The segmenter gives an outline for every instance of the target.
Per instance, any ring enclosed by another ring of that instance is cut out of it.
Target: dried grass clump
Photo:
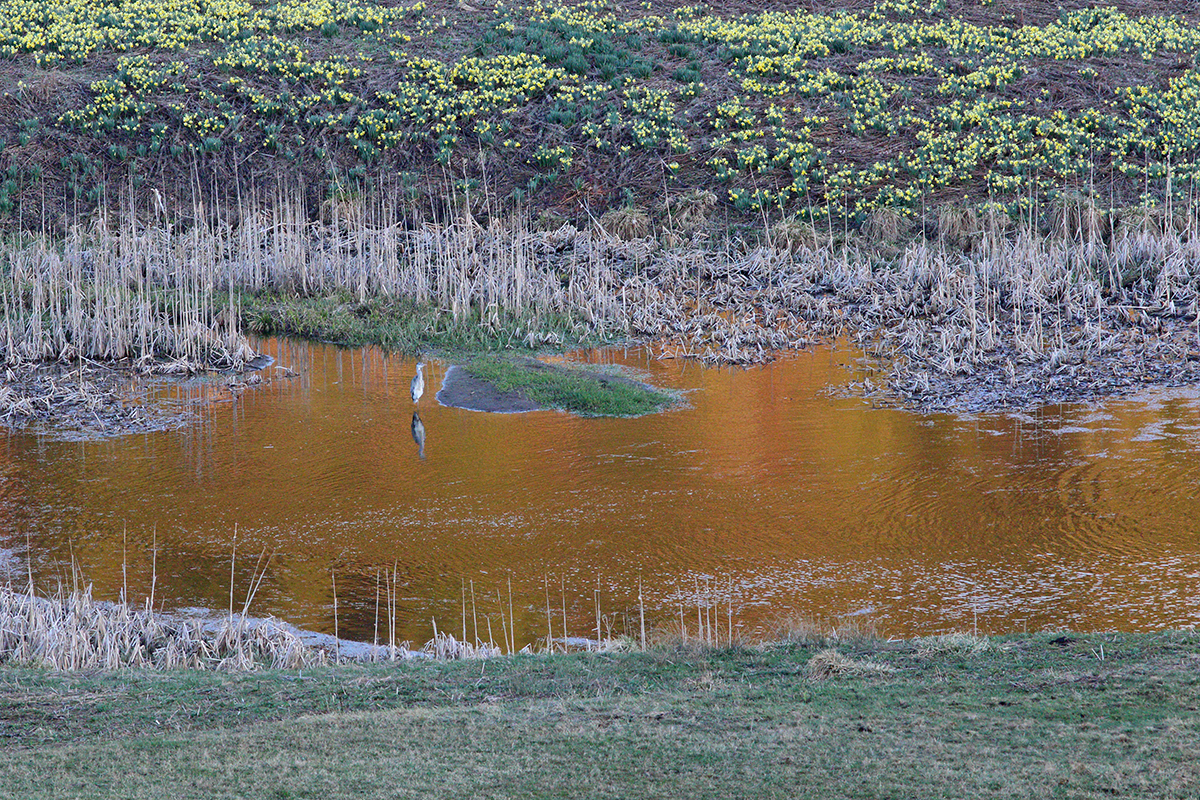
[[[807,677],[811,680],[824,680],[837,677],[863,677],[878,676],[894,672],[894,667],[867,660],[857,660],[851,659],[831,648],[820,651],[810,658],[806,666]]]
[[[104,669],[113,670],[130,667],[169,669],[181,668],[244,671],[262,668],[292,669],[328,663],[326,651],[306,645],[295,633],[273,619],[250,624],[244,615],[231,614],[216,625],[206,625],[199,619],[178,619],[130,604],[94,601],[90,588],[47,598],[15,591],[10,587],[0,588],[0,663],[23,664],[62,670]]]
[[[651,221],[649,215],[639,209],[626,206],[607,211],[599,219],[599,225],[604,232],[622,241],[630,241],[647,238],[651,231]]]
[[[919,638],[915,640],[918,650],[918,654],[924,657],[936,655],[956,655],[968,657],[983,653],[991,649],[992,645],[988,639],[977,635],[965,633],[952,633],[943,635]]]
[[[871,211],[862,225],[861,232],[868,242],[873,244],[894,245],[899,242],[911,227],[911,221],[909,215],[902,209],[890,207],[881,207]]]
[[[422,647],[420,652],[440,660],[484,659],[500,656],[503,652],[501,647],[491,642],[478,642],[474,644],[464,641],[457,640],[453,635],[435,629],[434,637]]]
[[[985,240],[995,245],[1015,227],[1011,217],[1004,208],[994,203],[986,203],[977,216],[980,230]]]
[[[1081,242],[1094,242],[1101,238],[1105,228],[1104,216],[1091,196],[1072,190],[1068,190],[1061,193],[1051,201],[1048,216],[1052,235]]]
[[[980,221],[973,208],[961,204],[947,203],[937,209],[936,221],[938,237],[945,246],[961,250],[968,250],[981,231]]]
[[[869,642],[878,640],[878,634],[873,623],[858,617],[841,618],[830,622],[821,622],[807,615],[794,614],[779,618],[770,628],[770,640],[774,642],[805,645],[825,645],[836,642],[853,643]]]
[[[548,233],[557,231],[570,224],[570,220],[563,214],[555,209],[548,208],[541,211],[537,217],[533,220],[531,227],[535,232]]]
[[[693,188],[679,194],[668,196],[664,204],[664,210],[668,223],[667,227],[673,232],[686,235],[704,229],[709,225],[712,212],[716,205],[716,195],[710,191]]]
[[[1115,212],[1118,221],[1115,226],[1115,236],[1136,235],[1142,233],[1158,236],[1183,234],[1188,230],[1191,218],[1184,209],[1177,206],[1169,206],[1165,204],[1155,204],[1130,207]]]
[[[364,205],[360,197],[353,194],[339,193],[334,196],[326,198],[321,204],[319,211],[319,217],[323,225],[336,227],[347,231],[360,227],[364,221]]]
[[[781,220],[769,228],[768,237],[771,244],[775,248],[794,252],[801,250],[813,250],[819,248],[824,241],[811,222],[795,217]]]

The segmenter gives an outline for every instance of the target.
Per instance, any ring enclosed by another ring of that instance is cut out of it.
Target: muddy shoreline
[[[991,363],[983,364],[968,373],[947,374],[926,368],[900,370],[877,360],[874,370],[876,377],[850,383],[843,391],[845,395],[862,397],[880,406],[897,407],[916,412],[991,413],[1028,410],[1039,406],[1097,402],[1131,396],[1146,390],[1200,386],[1200,353],[1195,346],[1194,330],[1153,337],[1130,335],[1118,351],[1101,355],[1059,350],[1040,360],[1021,362],[1011,348],[1000,352]]]
[[[181,369],[166,363],[149,368],[136,368],[124,361],[107,364],[85,359],[71,365],[56,362],[7,366],[0,384],[0,425],[12,431],[29,432],[60,440],[91,440],[180,429],[195,422],[200,412],[212,403],[232,400],[245,390],[264,385],[277,377],[266,369],[274,363],[269,356],[257,356],[238,371]]]
[[[445,406],[467,410],[494,413],[519,413],[540,410],[543,407],[531,401],[518,392],[506,392],[498,389],[489,382],[473,376],[460,366],[454,365],[447,370],[441,387],[436,395],[437,402]]]

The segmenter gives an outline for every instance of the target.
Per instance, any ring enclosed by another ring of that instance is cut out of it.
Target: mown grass
[[[475,358],[462,367],[470,374],[489,383],[503,392],[515,392],[544,407],[560,409],[587,416],[638,416],[661,411],[675,401],[675,397],[620,375],[586,367],[553,365],[531,359],[497,358]]]
[[[61,673],[8,667],[0,670],[0,794],[16,797],[481,797],[1008,797],[1194,796],[1199,778],[1200,637],[1189,633],[1034,635],[988,639],[981,650],[948,640],[864,641],[836,647],[850,663],[874,662],[886,669],[843,670],[822,681],[810,677],[809,665],[826,643],[710,651],[661,648],[647,653],[506,658],[483,662],[425,663],[234,675],[190,672]]]

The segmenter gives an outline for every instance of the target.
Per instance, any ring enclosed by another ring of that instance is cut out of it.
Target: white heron
[[[425,365],[424,362],[419,362],[416,366],[417,372],[411,383],[411,395],[414,405],[418,402],[424,391],[425,384],[422,370]]]
[[[414,411],[412,417],[411,426],[412,436],[418,447],[420,459],[425,459],[425,445],[426,433],[425,428],[419,416],[418,412]]]

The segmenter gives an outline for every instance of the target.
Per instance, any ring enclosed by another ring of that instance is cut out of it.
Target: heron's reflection
[[[418,454],[421,459],[425,459],[425,450],[426,432],[425,427],[419,416],[418,412],[414,411],[412,416],[411,427],[412,436],[418,447]]]

